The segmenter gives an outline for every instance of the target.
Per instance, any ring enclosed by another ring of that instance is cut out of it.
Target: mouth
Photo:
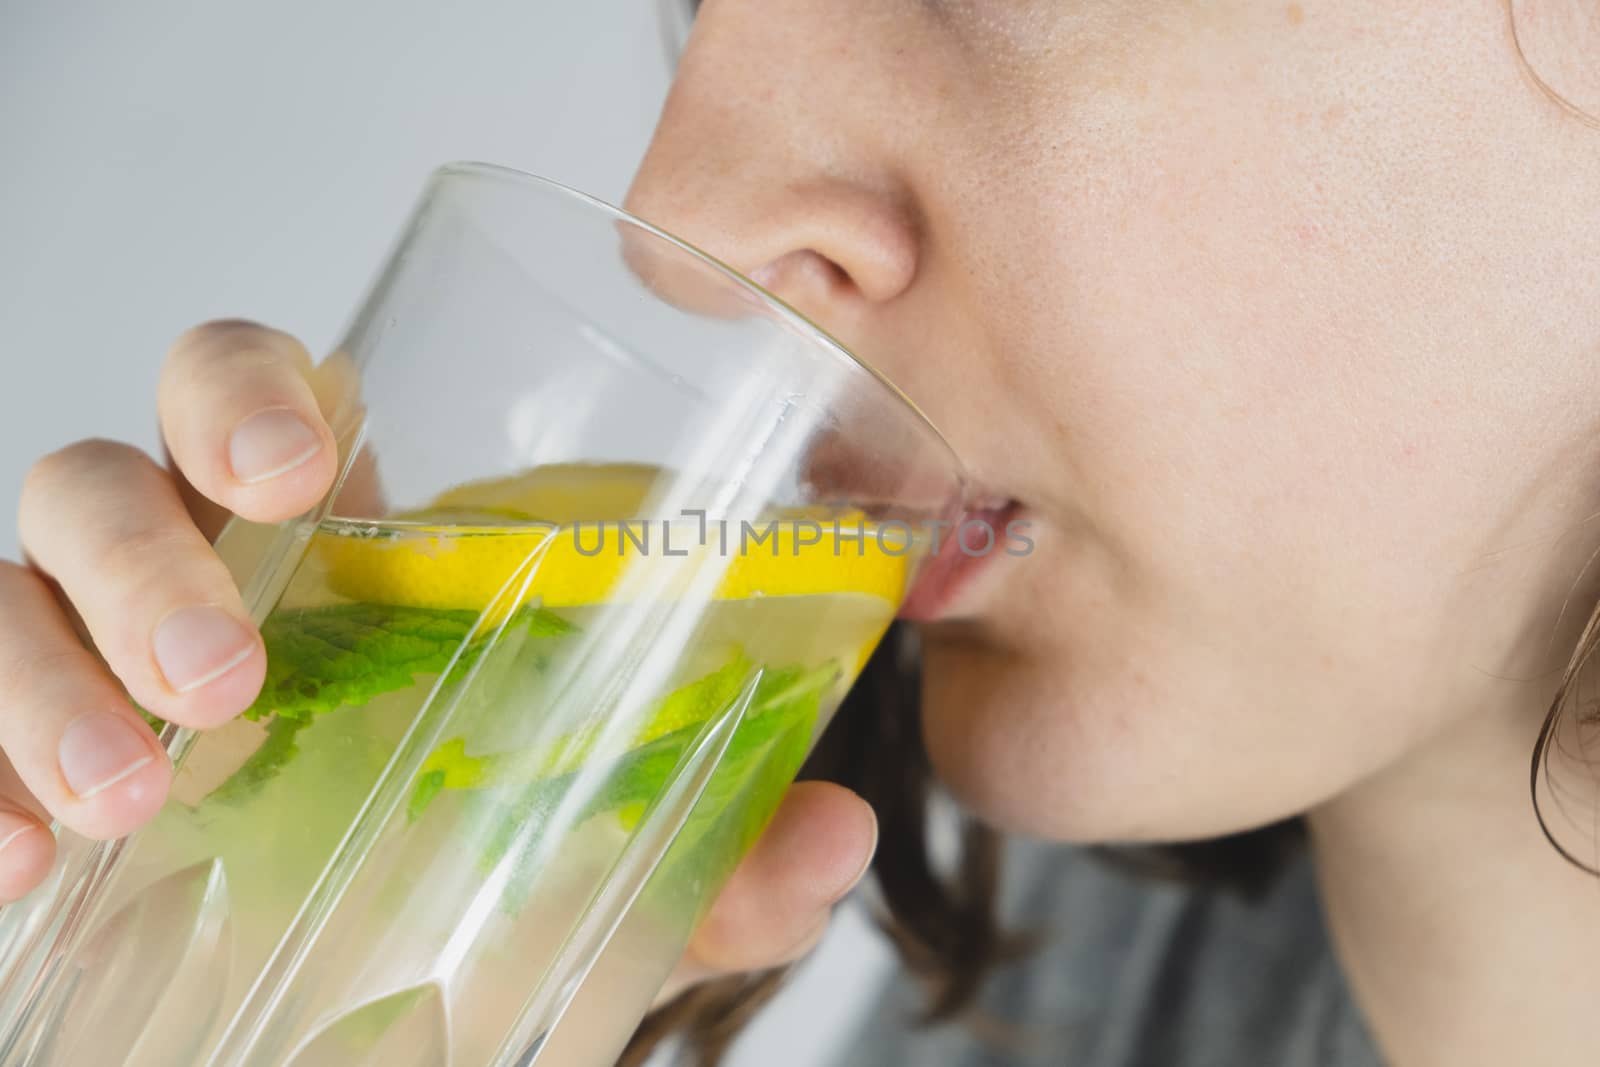
[[[898,618],[909,621],[930,622],[953,616],[961,594],[982,571],[1008,555],[1023,554],[1012,535],[1013,526],[1025,512],[1018,501],[1008,500],[981,503],[967,509],[953,527],[936,531],[938,547],[923,565],[898,614]]]

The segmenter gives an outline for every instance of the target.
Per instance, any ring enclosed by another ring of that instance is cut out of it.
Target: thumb
[[[661,996],[662,1003],[689,986],[723,974],[766,969],[790,962],[808,953],[825,933],[832,906],[848,894],[866,872],[877,843],[877,822],[871,807],[857,795],[831,782],[800,782],[790,788],[772,821],[737,869],[691,940],[684,959]]]

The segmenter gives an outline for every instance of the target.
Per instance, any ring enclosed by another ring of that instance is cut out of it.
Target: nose
[[[809,36],[794,24],[796,11],[813,5],[785,5],[785,19],[774,19],[767,4],[712,3],[704,5],[652,140],[625,201],[628,210],[695,245],[751,278],[844,339],[859,331],[862,317],[908,292],[918,274],[919,236],[911,194],[882,155],[874,157],[872,138],[846,128],[861,111],[833,87],[814,84],[814,74],[830,65],[798,50],[821,45],[795,43]]]

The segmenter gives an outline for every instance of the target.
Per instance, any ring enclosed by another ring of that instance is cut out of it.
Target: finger
[[[75,831],[96,839],[120,836],[149,820],[159,809],[170,785],[171,769],[165,752],[94,656],[77,639],[43,582],[30,569],[0,560],[0,745],[22,783],[51,816]],[[28,848],[42,847],[24,834],[10,843]],[[5,812],[6,819],[21,812],[17,809]]]
[[[791,788],[766,831],[740,865],[691,941],[686,965],[706,977],[718,973],[760,969],[787,963],[810,950],[824,932],[832,905],[847,895],[865,872],[876,845],[877,823],[871,808],[854,793],[828,782],[801,782]]]
[[[169,445],[163,442],[164,466],[173,482],[185,509],[196,527],[208,543],[214,543],[232,516],[227,509],[206,497],[189,480],[173,456]]]
[[[158,716],[187,726],[206,727],[226,721],[251,705],[265,677],[266,655],[260,636],[248,619],[231,575],[189,517],[169,476],[137,448],[113,442],[86,440],[43,458],[27,477],[19,510],[19,530],[25,551],[63,590],[110,668],[139,703]]]
[[[8,759],[0,753],[0,904],[13,902],[39,885],[49,873],[55,861],[56,842],[48,827],[48,813],[27,790]]]
[[[48,874],[55,858],[55,841],[47,826],[22,803],[20,794],[14,795],[0,790],[0,904],[11,904],[39,885]]]
[[[0,801],[0,904],[12,903],[42,883],[49,873],[55,857],[55,840],[47,826],[17,808]]]
[[[335,351],[311,369],[308,380],[324,419],[338,440],[342,441],[357,428],[365,413],[360,396],[360,376],[348,353]],[[372,466],[369,450],[364,449],[354,456],[351,468],[345,475],[340,495],[340,513],[349,516],[380,517],[387,512]],[[179,494],[194,522],[208,541],[215,543],[232,514],[223,506],[208,498],[195,487],[176,460],[169,445],[163,441],[164,465],[176,484]]]
[[[163,436],[180,470],[201,494],[231,512],[256,522],[278,522],[312,508],[331,484],[337,463],[335,437],[323,417],[309,380],[313,365],[304,347],[286,334],[247,322],[233,320],[208,323],[182,335],[168,354],[158,393]]]
[[[17,773],[10,759],[0,750],[0,807],[13,807],[43,824],[47,824],[50,818],[48,811],[42,805],[29,791]]]

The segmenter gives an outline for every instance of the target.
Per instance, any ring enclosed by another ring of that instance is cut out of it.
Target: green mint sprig
[[[363,704],[377,695],[410,687],[419,675],[443,672],[458,649],[465,645],[457,670],[468,668],[488,643],[477,631],[481,614],[473,610],[438,609],[363,603],[354,603],[276,612],[261,626],[269,664],[261,692],[243,716],[258,720],[267,716],[304,720],[340,707]],[[575,631],[573,624],[542,608],[523,608],[508,624],[535,636],[561,636]]]
[[[689,862],[718,869],[738,859],[764,828],[809,749],[825,695],[841,674],[832,663],[812,671],[794,667],[764,672],[741,721],[669,855],[669,866]],[[708,720],[734,702],[754,672],[754,664],[740,654],[722,668],[669,693],[657,703],[641,736],[651,738],[622,754],[605,774],[605,787],[587,801],[577,821],[613,812],[628,825],[635,824],[659,795]],[[468,754],[465,739],[457,737],[439,746],[424,765],[407,809],[411,821],[419,820],[444,790],[516,789],[514,796],[495,798],[509,809],[496,823],[479,862],[485,874],[499,864],[529,822],[543,823],[573,784],[582,756],[553,759],[547,754],[509,753],[475,756]],[[507,887],[505,907],[514,911],[535,871],[519,868]]]
[[[296,735],[318,716],[342,707],[359,706],[378,696],[411,687],[420,676],[444,672],[460,648],[457,673],[470,667],[488,645],[488,630],[479,631],[480,613],[470,610],[437,609],[366,603],[353,603],[274,611],[261,627],[268,659],[263,688],[242,717],[256,721],[270,720],[266,741],[208,798],[226,802],[242,799],[274,777],[299,753]],[[532,637],[559,637],[575,632],[576,627],[551,611],[526,606],[506,624]],[[140,712],[158,733],[166,723],[141,707]]]

